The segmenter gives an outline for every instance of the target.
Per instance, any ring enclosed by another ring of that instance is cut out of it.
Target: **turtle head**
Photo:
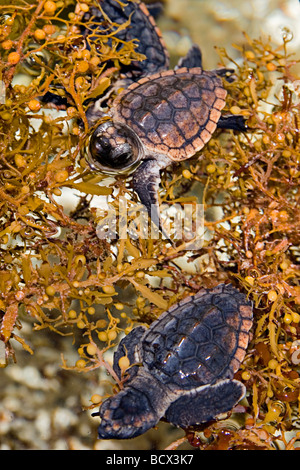
[[[134,388],[128,387],[116,395],[106,399],[100,407],[99,414],[101,421],[98,431],[98,435],[100,439],[127,439],[136,437],[142,434],[152,427],[158,422],[159,418],[154,411],[147,395],[141,391]]]
[[[110,121],[106,121],[98,126],[90,136],[85,151],[85,156],[91,168],[105,173],[112,174],[128,173],[133,171],[144,155],[143,146],[139,138],[133,130],[126,125],[122,123]]]

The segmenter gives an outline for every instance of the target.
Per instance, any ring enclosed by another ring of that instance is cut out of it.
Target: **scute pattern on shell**
[[[148,151],[166,154],[173,160],[178,161],[190,158],[206,144],[215,130],[223,108],[225,104],[226,91],[223,87],[221,78],[212,72],[203,71],[199,66],[191,69],[183,68],[173,71],[166,71],[143,78],[133,84],[115,99],[112,110],[114,119],[125,123],[135,131]]]
[[[146,56],[146,60],[140,61],[134,61],[127,67],[123,66],[122,71],[126,76],[136,78],[162,70],[168,69],[169,65],[169,55],[160,31],[154,19],[149,12],[146,6],[139,0],[132,2],[124,2],[121,6],[117,0],[100,0],[100,8],[91,6],[88,13],[84,15],[84,24],[93,16],[94,21],[90,28],[99,34],[107,32],[108,27],[114,31],[117,31],[117,26],[112,27],[113,22],[117,25],[124,25],[128,20],[129,24],[126,28],[121,28],[115,33],[115,37],[121,41],[119,48],[123,47],[122,42],[137,41],[137,52]]]
[[[142,325],[134,329],[122,339],[117,350],[114,354],[114,370],[121,379],[122,373],[119,367],[119,359],[126,355],[131,365],[120,392],[105,400],[99,410],[101,421],[98,431],[101,439],[111,438],[126,439],[138,436],[152,427],[163,417],[172,424],[183,427],[194,426],[215,419],[231,410],[245,394],[246,389],[243,383],[235,379],[234,375],[244,358],[249,339],[249,331],[252,325],[252,306],[245,296],[231,285],[221,284],[212,289],[203,289],[194,296],[188,297],[161,315],[148,329]]]
[[[221,285],[210,291],[201,291],[195,296],[186,299],[173,308],[166,312],[155,322],[144,336],[141,347],[143,362],[155,377],[162,382],[183,389],[190,389],[197,386],[208,384],[213,384],[220,380],[232,378],[244,357],[249,337],[249,330],[252,324],[252,309],[245,296],[230,285]]]

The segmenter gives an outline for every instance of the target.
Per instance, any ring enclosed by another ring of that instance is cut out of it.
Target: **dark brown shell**
[[[136,327],[123,339],[114,355],[114,370],[121,380],[122,374],[119,365],[120,358],[125,356],[129,359],[131,366],[121,391],[103,402],[99,411],[101,422],[98,430],[100,439],[119,439],[136,437],[155,425],[163,416],[172,424],[183,427],[193,426],[210,421],[231,410],[245,394],[246,388],[242,383],[234,379],[234,375],[244,358],[249,339],[249,331],[252,325],[252,305],[245,295],[230,285],[221,284],[212,289],[203,289],[194,296],[185,299],[172,307],[151,324],[148,330],[145,326]]]
[[[112,110],[114,120],[123,122],[135,131],[146,148],[146,152],[167,154],[171,159],[177,161],[184,160],[191,157],[207,143],[215,130],[223,108],[225,104],[226,91],[223,87],[221,78],[214,72],[204,71],[200,68],[196,67],[191,69],[183,68],[173,71],[166,71],[145,77],[133,84],[115,99]]]
[[[84,37],[88,36],[90,41],[97,41],[97,35],[107,34],[108,29],[114,33],[113,37],[118,39],[120,43],[113,43],[119,52],[122,48],[124,43],[138,40],[135,51],[145,56],[145,60],[139,61],[133,60],[129,67],[121,64],[121,73],[127,77],[135,80],[142,76],[148,75],[169,68],[169,55],[160,30],[145,4],[138,0],[131,2],[124,2],[120,5],[117,0],[100,0],[100,8],[95,6],[90,6],[89,11],[84,15],[83,24],[90,22],[89,27],[83,31]],[[95,18],[93,22],[90,21],[91,17]],[[111,38],[108,45],[112,46]],[[119,26],[126,24],[126,28]],[[95,34],[95,36],[91,38],[91,34]]]
[[[195,296],[186,298],[163,314],[153,323],[140,342],[142,361],[151,372],[151,374],[163,383],[172,385],[182,389],[191,389],[197,386],[215,383],[225,379],[232,379],[244,358],[249,338],[249,333],[252,323],[252,307],[246,296],[230,285],[221,284],[213,289],[207,290],[203,289]]]

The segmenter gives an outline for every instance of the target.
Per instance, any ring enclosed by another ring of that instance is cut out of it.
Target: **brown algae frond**
[[[300,80],[295,73],[297,62],[289,53],[288,36],[284,37],[281,46],[274,46],[271,41],[252,40],[247,37],[235,70],[236,81],[225,84],[228,91],[226,112],[247,116],[248,132],[218,131],[199,155],[163,172],[161,200],[168,205],[204,203],[206,236],[202,247],[193,251],[185,250],[184,244],[175,248],[160,238],[153,240],[131,237],[107,240],[98,236],[97,229],[106,223],[110,211],[98,212],[91,203],[98,196],[110,196],[109,203],[119,218],[120,199],[127,196],[130,222],[136,218],[136,198],[123,175],[106,184],[105,176],[92,173],[80,154],[89,130],[85,115],[89,100],[107,93],[119,75],[120,64],[142,59],[135,51],[136,43],[130,42],[116,48],[118,41],[109,30],[100,33],[90,32],[84,39],[81,33],[83,15],[93,2],[59,1],[31,1],[25,4],[22,0],[0,7],[2,18],[0,26],[1,75],[6,97],[0,105],[0,218],[0,337],[5,346],[4,366],[13,354],[14,339],[19,341],[28,352],[33,353],[17,331],[22,327],[20,315],[33,318],[35,330],[47,328],[61,335],[75,335],[79,358],[74,368],[85,372],[102,365],[114,376],[105,352],[116,344],[121,333],[128,333],[136,322],[149,323],[174,303],[204,287],[211,287],[223,281],[231,281],[253,301],[255,320],[252,340],[238,377],[247,387],[243,423],[238,427],[219,422],[206,425],[202,432],[188,434],[187,439],[196,447],[213,449],[293,447],[299,437],[297,433],[299,416],[300,299],[299,250],[300,222],[299,180],[300,172],[299,111]],[[62,98],[55,113],[49,113],[49,106],[39,98],[53,91]],[[61,197],[67,189],[76,191],[78,203],[74,210],[68,211]],[[221,62],[227,66],[231,61],[224,50],[220,50]],[[294,431],[293,440],[287,441],[285,431]],[[20,73],[26,74],[27,80],[20,81]]]

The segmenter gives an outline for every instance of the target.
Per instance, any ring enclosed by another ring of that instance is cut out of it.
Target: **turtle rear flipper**
[[[193,44],[189,50],[185,57],[180,58],[177,65],[175,66],[174,70],[176,70],[183,67],[190,68],[198,67],[202,68],[202,54],[200,49],[198,45],[197,44]]]
[[[221,116],[217,124],[217,127],[221,129],[230,129],[240,131],[247,131],[248,127],[246,124],[246,119],[244,116],[240,115],[234,115],[228,114],[230,115],[221,115]]]
[[[229,412],[245,395],[245,386],[240,382],[236,380],[229,380],[229,379],[217,383],[214,385],[207,385],[194,390],[181,397],[171,404],[165,413],[165,417],[167,421],[176,426],[185,427],[191,426],[207,422],[216,418],[221,414]]]
[[[180,59],[174,70],[176,70],[182,67],[191,68],[198,67],[202,68],[202,54],[200,49],[197,44],[193,44],[186,55],[186,56]],[[247,127],[245,123],[246,121],[245,117],[241,115],[233,115],[222,115],[221,116],[216,126],[221,129],[230,129],[240,131],[246,131]],[[214,69],[214,72],[219,76],[223,78],[230,83],[234,81],[236,77],[234,75],[234,69],[226,68]]]
[[[147,8],[151,16],[156,20],[158,19],[158,18],[162,13],[164,9],[164,8],[163,4],[160,1],[149,4],[147,4]]]

